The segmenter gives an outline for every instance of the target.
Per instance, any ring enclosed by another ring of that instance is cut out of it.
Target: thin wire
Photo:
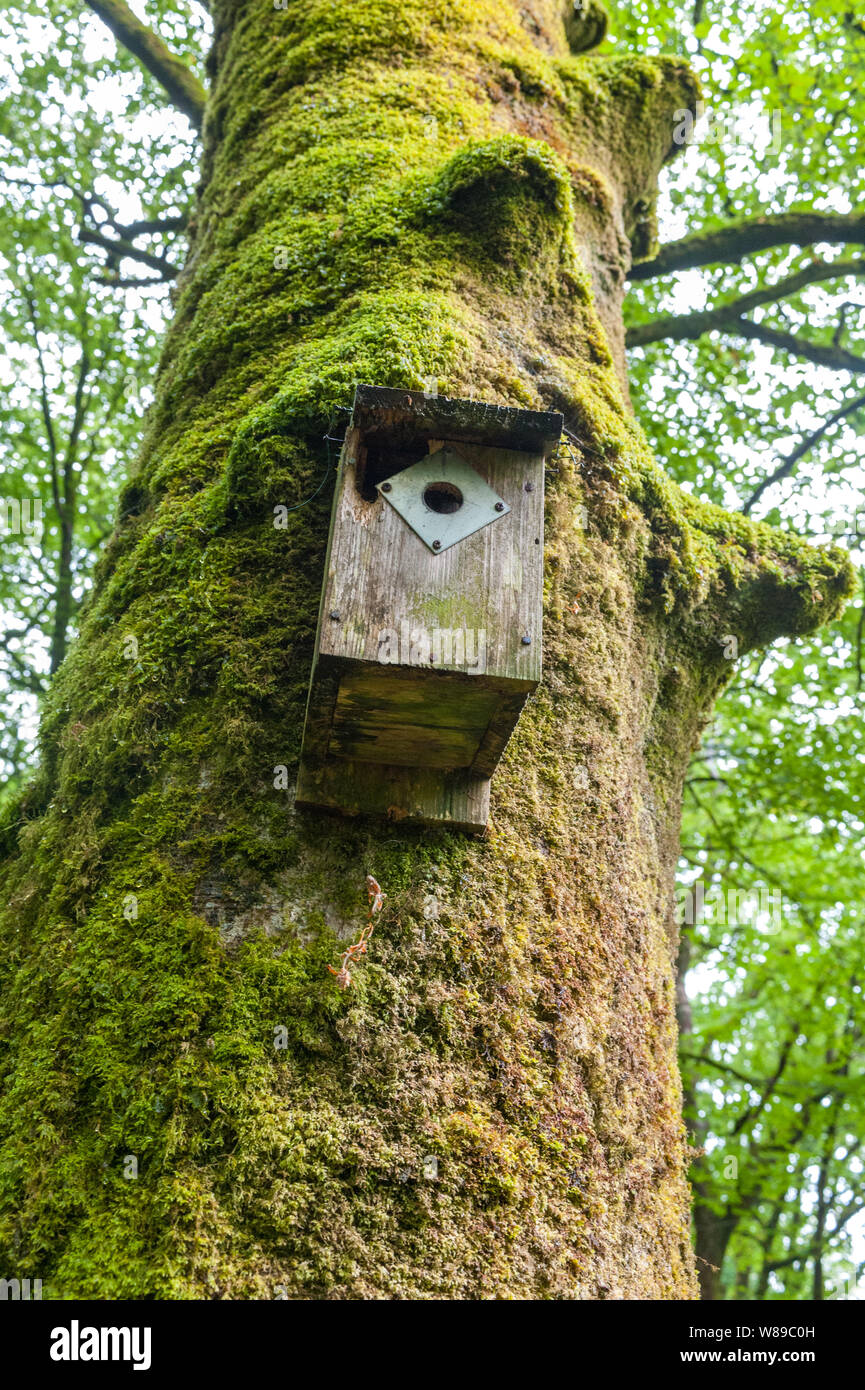
[[[325,472],[318,486],[313,493],[301,502],[285,509],[287,513],[303,508],[314,500],[320,493],[326,484],[330,475],[332,463],[331,442],[344,443],[344,438],[332,437],[328,432],[323,437],[326,444],[327,454],[327,463]],[[346,407],[337,407],[337,411],[350,409]],[[328,431],[332,428],[329,422]]]
[[[327,482],[331,472],[331,459],[330,446],[328,442],[327,451],[328,459],[325,473],[321,481],[315,491],[303,501],[285,509],[289,513],[302,508],[310,503],[317,497],[324,487]]]

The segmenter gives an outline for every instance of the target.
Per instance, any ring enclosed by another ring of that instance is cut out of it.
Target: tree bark
[[[740,650],[813,627],[838,611],[852,581],[845,559],[684,497],[652,461],[626,404],[621,303],[632,237],[643,247],[676,110],[695,101],[695,82],[679,58],[578,58],[568,54],[560,0],[406,1],[218,0],[199,207],[141,456],[76,643],[53,684],[39,777],[6,819],[2,902],[2,1242],[7,1269],[29,1262],[60,1293],[101,1297],[694,1298],[676,1041],[672,888],[684,772],[713,698],[730,673],[728,633]],[[274,527],[274,510],[312,495],[327,465],[328,421],[359,381],[564,410],[571,435],[547,477],[545,672],[496,776],[486,839],[296,812],[285,785],[297,763],[327,531],[327,491]],[[328,971],[364,925],[368,872],[388,895],[365,954],[343,992]]]

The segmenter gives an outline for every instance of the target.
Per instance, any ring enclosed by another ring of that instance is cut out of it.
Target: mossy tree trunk
[[[692,1298],[695,1294],[675,1043],[672,890],[683,776],[701,726],[737,651],[812,627],[837,611],[850,583],[844,560],[680,495],[649,456],[625,400],[621,298],[632,246],[648,254],[657,174],[672,148],[673,112],[695,101],[694,81],[679,59],[575,57],[603,28],[595,6],[565,28],[565,5],[544,0],[217,0],[199,208],[137,476],[129,486],[77,644],[58,674],[44,723],[42,771],[4,827],[2,946],[2,1266],[69,1296]],[[548,475],[544,676],[497,773],[486,839],[294,812],[292,798],[327,531],[329,494],[281,514],[314,491],[328,458],[321,436],[358,381],[562,410],[577,442],[561,450]],[[365,920],[367,872],[388,894],[367,954],[344,992],[328,971]]]

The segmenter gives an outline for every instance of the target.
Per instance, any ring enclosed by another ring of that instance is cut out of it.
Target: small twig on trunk
[[[374,928],[374,917],[382,908],[385,896],[379,884],[371,874],[366,879],[368,894],[368,919],[358,940],[347,948],[341,957],[341,964],[338,970],[331,966],[327,968],[335,977],[340,988],[344,990],[350,986],[352,978],[347,966],[360,956],[366,954],[367,945]]]

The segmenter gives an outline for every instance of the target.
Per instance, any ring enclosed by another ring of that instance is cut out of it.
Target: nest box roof
[[[411,391],[361,384],[356,387],[351,424],[364,434],[386,432],[399,439],[425,435],[430,437],[522,451],[547,456],[556,446],[562,433],[563,416],[556,412],[541,412],[475,400],[456,399]]]

